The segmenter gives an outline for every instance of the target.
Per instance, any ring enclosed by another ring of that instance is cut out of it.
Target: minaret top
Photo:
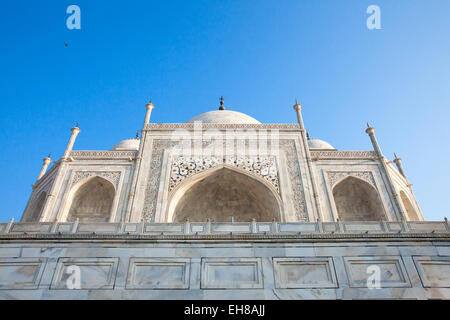
[[[301,104],[299,104],[297,99],[296,99],[294,107],[293,105],[294,110],[298,111],[301,110],[301,106],[302,108]]]
[[[152,100],[150,100],[150,102],[146,104],[147,109],[153,109],[154,107],[153,103],[152,105]]]

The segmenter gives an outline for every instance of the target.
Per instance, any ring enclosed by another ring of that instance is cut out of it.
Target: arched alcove
[[[385,219],[384,210],[377,191],[368,183],[360,179],[350,176],[339,182],[333,189],[333,195],[340,221],[379,221]]]
[[[110,218],[115,192],[115,189],[112,183],[107,180],[100,177],[94,177],[83,184],[78,188],[73,196],[68,215],[67,221],[76,221],[78,217],[80,222],[108,222]]]
[[[24,222],[38,222],[40,218],[45,202],[47,194],[43,190],[39,195],[32,206],[30,214],[26,217]]]
[[[275,193],[266,182],[235,169],[224,167],[213,169],[193,177],[174,190],[175,194],[170,198],[168,218],[168,222],[183,222],[187,219],[193,222],[204,222],[209,218],[216,222],[230,222],[233,216],[235,222],[251,222],[253,218],[260,222],[265,221],[280,220],[280,201]]]
[[[400,191],[400,196],[404,206],[407,214],[410,221],[420,221],[420,220],[415,210],[410,201],[406,195],[403,191]]]

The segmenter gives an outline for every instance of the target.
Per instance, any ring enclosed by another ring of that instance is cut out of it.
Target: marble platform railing
[[[446,221],[422,222],[328,222],[295,223],[273,222],[224,223],[206,222],[164,223],[92,223],[70,222],[40,223],[12,223],[0,223],[0,234],[99,234],[122,234],[171,235],[191,235],[258,234],[305,234],[326,233],[331,234],[335,233],[354,234],[367,233],[371,234],[382,233],[450,233],[450,222]]]

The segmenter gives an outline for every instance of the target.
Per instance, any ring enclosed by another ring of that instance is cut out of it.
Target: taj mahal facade
[[[368,124],[365,130],[373,150],[353,151],[338,150],[325,141],[309,137],[303,121],[301,104],[294,103],[297,124],[264,124],[245,114],[230,110],[221,98],[219,109],[198,115],[184,123],[151,123],[150,118],[155,105],[147,103],[143,128],[134,139],[122,140],[109,150],[73,150],[80,128],[74,127],[63,156],[51,165],[50,156],[45,159],[20,222],[0,223],[0,299],[339,299],[450,299],[450,224],[446,221],[425,221],[400,158],[389,160],[384,156],[375,135],[375,129]]]

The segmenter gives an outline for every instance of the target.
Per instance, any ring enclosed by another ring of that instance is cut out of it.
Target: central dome
[[[227,110],[214,110],[216,111],[211,111],[203,113],[194,117],[186,122],[188,123],[201,122],[206,123],[229,124],[261,124],[259,121],[243,113],[235,111]]]

